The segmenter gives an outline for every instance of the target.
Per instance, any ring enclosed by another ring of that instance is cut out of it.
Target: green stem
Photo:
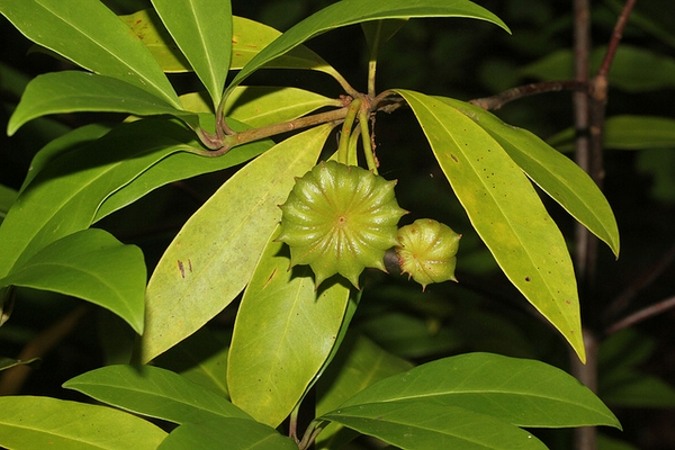
[[[338,148],[337,157],[338,162],[344,164],[348,164],[349,158],[349,139],[355,119],[360,110],[362,101],[358,98],[353,100],[349,106],[343,125]]]
[[[380,45],[381,30],[383,21],[377,21],[377,31],[375,35],[375,39],[371,46],[371,50],[369,58],[368,77],[368,94],[371,98],[375,97],[375,93],[377,62],[378,52]]]
[[[359,124],[360,126],[362,143],[364,154],[369,171],[370,170],[376,175],[378,175],[377,163],[376,163],[372,147],[368,124],[369,114],[366,109],[361,109],[359,113]]]

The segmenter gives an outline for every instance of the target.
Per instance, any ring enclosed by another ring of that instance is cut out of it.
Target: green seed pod
[[[454,274],[456,263],[456,256],[461,235],[456,233],[446,225],[431,219],[418,219],[414,223],[400,228],[397,239],[398,243],[396,250],[401,271],[411,277],[425,289],[428,284],[441,282],[449,280],[457,281]]]
[[[333,161],[320,163],[298,180],[282,207],[281,231],[277,239],[290,247],[292,266],[307,264],[314,270],[317,286],[328,277],[338,273],[346,278],[357,288],[359,276],[366,266],[384,270],[383,258],[386,250],[396,245],[397,223],[405,211],[398,206],[394,192],[395,181],[389,181],[357,166],[349,166]]]

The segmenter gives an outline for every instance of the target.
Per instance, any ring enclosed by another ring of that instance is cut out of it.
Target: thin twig
[[[512,88],[502,92],[494,96],[470,100],[471,103],[486,110],[498,110],[506,104],[510,102],[524,97],[547,92],[557,92],[565,90],[569,90],[584,91],[587,87],[587,83],[582,81],[574,80],[563,80],[559,81],[548,81],[528,84]]]
[[[631,282],[612,302],[606,309],[604,314],[607,318],[618,315],[618,313],[626,309],[639,292],[651,284],[666,271],[675,260],[675,243],[653,264],[646,268],[636,277],[632,278]]]
[[[52,325],[40,333],[25,345],[17,359],[22,360],[26,360],[43,357],[47,354],[68,336],[79,323],[86,313],[90,311],[89,305],[80,305],[72,310]],[[18,393],[21,389],[33,369],[26,365],[20,365],[4,371],[0,380],[0,395],[10,395]]]
[[[631,314],[615,323],[606,329],[606,334],[612,334],[633,325],[652,317],[661,314],[667,310],[675,307],[675,296],[673,296],[649,306],[636,312]]]

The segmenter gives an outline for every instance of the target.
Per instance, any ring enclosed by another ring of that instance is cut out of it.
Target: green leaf
[[[607,149],[630,150],[670,149],[675,148],[675,120],[667,117],[628,115],[609,116],[605,122],[605,127],[603,131],[603,144]],[[549,144],[554,146],[562,151],[572,151],[574,147],[575,132],[571,128],[563,131],[548,139]]]
[[[190,66],[170,36],[162,26],[157,27],[159,20],[153,9],[146,9],[121,18],[143,42],[149,49],[162,68],[166,72],[186,72],[191,70]],[[232,70],[240,69],[265,47],[281,35],[279,31],[267,25],[246,18],[234,16],[232,20],[233,27],[231,65]],[[306,69],[320,71],[328,74],[339,80],[342,78],[335,69],[314,52],[303,46],[298,46],[289,52],[265,64],[265,68]]]
[[[224,112],[229,122],[232,118],[253,127],[259,127],[292,120],[324,107],[342,107],[343,103],[337,99],[332,99],[314,92],[296,88],[288,87],[238,86],[227,96]],[[182,102],[190,111],[207,113],[211,111],[201,95],[193,93],[181,97]]]
[[[191,152],[181,151],[170,153],[153,164],[128,183],[110,194],[102,203],[96,213],[95,222],[117,210],[132,203],[158,187],[177,181],[203,174],[217,171],[232,167],[247,161],[271,148],[274,143],[270,140],[261,140],[242,145],[216,158],[209,157]],[[231,120],[227,122],[233,130],[240,131],[249,127]],[[188,147],[195,147],[200,144],[193,141]]]
[[[14,190],[4,185],[0,185],[0,225],[7,214],[7,213],[18,196],[18,193]]]
[[[281,212],[277,206],[284,201],[294,182],[294,177],[302,175],[313,166],[332,127],[327,125],[313,128],[287,139],[249,163],[228,180],[186,223],[164,254],[150,280],[146,294],[146,326],[141,345],[142,361],[149,361],[193,333],[229,304],[247,283],[270,234],[280,220]]]
[[[176,43],[208,91],[215,108],[220,102],[229,68],[230,62],[232,35],[232,18],[230,0],[152,0],[153,6]]]
[[[554,325],[573,347],[581,360],[585,361],[585,351],[581,333],[578,296],[574,271],[564,238],[547,212],[532,185],[501,145],[482,128],[462,113],[441,100],[411,91],[398,90],[412,108],[425,133],[437,160],[477,232],[509,279],[538,311]]]
[[[297,450],[298,446],[289,438],[283,436],[273,429],[267,426],[251,420],[235,419],[230,419],[200,423],[194,423],[182,425],[175,429],[159,446],[159,450],[182,450],[189,449],[212,450],[222,450],[225,442],[227,450]]]
[[[271,239],[263,253],[244,295],[237,314],[228,362],[227,384],[233,403],[246,411],[260,422],[276,427],[289,415],[319,371],[332,350],[346,311],[351,289],[337,280],[317,293],[311,270],[305,266],[289,271],[290,261],[283,244]]]
[[[527,175],[534,182],[575,218],[609,246],[617,257],[619,253],[619,234],[616,220],[609,204],[600,190],[587,173],[569,159],[551,147],[529,131],[508,125],[492,114],[478,107],[454,99],[442,98],[444,102],[464,113],[491,135]]]
[[[440,3],[436,0],[389,0],[385,2],[374,0],[344,0],[332,4],[316,13],[294,26],[265,48],[249,61],[230,84],[230,88],[236,86],[252,73],[270,61],[283,55],[299,45],[316,36],[336,28],[371,21],[386,19],[405,19],[415,17],[463,17],[484,20],[497,25],[508,31],[506,25],[495,15],[483,8],[467,0],[459,0],[447,1]]]
[[[88,229],[64,237],[46,246],[13,270],[9,276],[0,280],[0,287],[12,285],[51,291],[80,298],[103,307],[120,316],[139,334],[143,332],[144,296],[146,272],[143,254],[138,247],[122,244],[106,231],[95,229]]]
[[[205,327],[158,357],[154,362],[158,366],[178,373],[184,377],[198,384],[214,391],[224,397],[229,398],[226,382],[227,359],[229,339],[225,340],[220,334],[209,328]]]
[[[128,82],[161,98],[174,107],[180,109],[180,103],[171,85],[150,53],[140,40],[131,33],[126,25],[99,1],[59,0],[0,0],[0,12],[29,39],[67,58],[86,69]]]
[[[518,426],[527,427],[572,427],[590,425],[604,425],[620,427],[618,420],[611,412],[589,389],[582,385],[573,377],[559,369],[535,360],[520,359],[485,353],[469,353],[425,363],[402,374],[389,377],[363,390],[347,401],[342,407],[383,403],[405,403],[410,401],[430,403],[463,408],[482,414],[490,415]]]
[[[190,65],[162,23],[154,9],[142,9],[132,14],[120,16],[119,17],[132,31],[150,52],[163,71],[168,73],[187,72],[191,70]]]
[[[29,180],[0,227],[0,276],[5,277],[15,264],[25,261],[42,248],[60,238],[87,228],[92,224],[99,206],[105,198],[134,179],[166,155],[196,146],[191,132],[176,122],[157,119],[148,119],[121,125],[100,139],[91,140],[101,135],[101,127],[88,128],[84,131],[54,141],[45,148],[45,156],[35,158],[41,167],[35,176],[29,171]]]
[[[385,349],[403,357],[423,359],[442,354],[447,354],[458,351],[462,347],[463,343],[455,330],[448,327],[437,329],[424,318],[413,315],[395,311],[391,312],[385,311],[360,320],[358,326],[359,330],[372,338]]]
[[[412,364],[382,349],[363,335],[349,335],[340,347],[335,358],[317,382],[317,399],[316,412],[318,416],[337,408],[356,393],[378,381],[389,376],[402,372],[411,368]],[[322,431],[318,438],[320,449],[328,446],[321,446],[321,442],[324,442],[340,428],[335,424],[331,424]]]
[[[217,393],[168,370],[150,366],[135,367],[127,365],[115,365],[97,369],[68,380],[63,387],[83,393],[101,402],[138,414],[181,424],[233,417],[249,419],[249,416]]]
[[[638,47],[622,44],[617,51],[609,73],[610,87],[615,87],[630,92],[640,92],[660,90],[675,87],[675,59],[662,54],[657,53]],[[546,80],[556,80],[573,78],[574,56],[572,50],[562,50],[550,54],[538,61],[527,66],[520,70],[520,76],[529,78],[533,77]],[[606,52],[606,47],[600,47],[592,51],[591,58],[591,71],[598,70]],[[645,70],[648,66],[649,70]]]
[[[28,85],[8,124],[8,132],[10,136],[25,123],[35,118],[51,114],[87,111],[125,113],[140,116],[161,115],[165,114],[177,117],[194,127],[198,127],[198,117],[194,114],[176,109],[164,100],[149,92],[125,81],[105,76],[79,71],[62,71],[37,76]]]
[[[43,450],[47,448],[56,448],[66,450],[106,449],[115,450],[126,448],[137,450],[155,450],[167,435],[157,426],[135,416],[115,409],[96,405],[91,405],[45,397],[21,396],[0,396],[0,447],[28,450]]]
[[[373,436],[404,450],[429,449],[494,450],[531,449],[546,449],[545,445],[531,434],[492,416],[480,414],[460,408],[423,401],[413,401],[402,403],[374,403],[341,408],[320,418],[338,422],[359,432]]]

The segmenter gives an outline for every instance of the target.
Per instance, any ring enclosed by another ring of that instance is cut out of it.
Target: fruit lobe
[[[298,180],[282,207],[282,218],[278,240],[288,244],[291,254],[291,266],[306,264],[314,270],[317,288],[325,279],[335,274],[342,275],[358,288],[359,275],[367,267],[385,270],[383,259],[386,250],[396,245],[397,223],[405,211],[399,207],[394,194],[395,181],[388,181],[360,167],[345,165],[331,160],[320,163]]]
[[[414,223],[400,228],[397,238],[398,242],[396,249],[400,267],[402,272],[406,273],[425,289],[428,284],[441,282],[450,280],[455,281],[456,256],[461,236],[446,225],[431,219],[418,219]]]

